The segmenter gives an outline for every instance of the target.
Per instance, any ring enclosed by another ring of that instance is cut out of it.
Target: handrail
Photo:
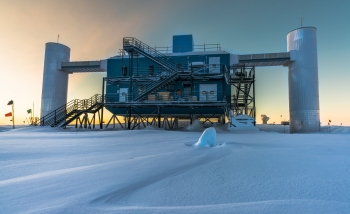
[[[155,47],[156,50],[163,53],[169,53],[170,50],[173,53],[184,51],[188,51],[190,49],[192,49],[194,51],[221,51],[221,47],[220,44],[205,44],[201,45],[183,46],[171,46],[159,47]]]
[[[163,67],[168,71],[161,75],[159,81],[150,81],[142,91],[138,91],[138,95],[134,94],[134,100],[138,100],[141,99],[148,94],[163,87],[167,84],[172,81],[178,77],[178,69],[175,62],[170,58],[151,47],[139,40],[133,37],[123,37],[123,49],[127,51],[134,50]]]
[[[140,54],[144,55],[162,66],[166,67],[167,68],[172,71],[177,71],[176,64],[174,61],[167,56],[158,51],[152,47],[133,37],[124,37],[123,40],[123,48],[126,49],[131,48],[135,49],[140,52],[142,52]]]
[[[221,45],[219,44],[198,44],[200,45],[184,46],[155,46],[154,49],[162,53],[176,53],[180,52],[185,51],[187,52],[190,48],[191,50],[192,48],[193,52],[210,51],[221,51]],[[124,55],[123,56],[127,55],[127,51],[126,53],[124,49],[119,49],[118,55],[119,54],[120,56]]]
[[[223,65],[223,72],[222,70],[225,80],[226,84],[229,85],[230,85],[230,72],[227,68],[226,65]]]
[[[191,73],[191,71],[193,75],[202,74],[229,74],[227,67],[225,64],[199,64],[201,65],[182,64],[178,63],[177,65],[178,69],[178,72],[187,72]],[[133,75],[131,76],[150,76],[148,77],[157,76],[163,76],[167,73],[170,71],[162,67],[153,67],[153,69],[151,73],[150,74],[150,69],[146,67],[136,67],[138,68],[133,68]]]
[[[79,112],[91,109],[99,103],[102,103],[102,96],[98,94],[95,94],[95,95],[88,99],[81,100],[75,99],[60,107],[48,114],[41,118],[40,119],[36,125],[47,126],[45,125],[52,126],[56,126],[66,119],[67,119],[67,116],[73,116],[79,113]]]
[[[133,98],[134,95],[130,95],[126,94],[124,95],[106,94],[104,99],[106,103],[110,104],[115,103],[149,103],[162,102],[160,103],[167,102],[165,103],[172,102],[179,102],[183,103],[192,102],[196,103],[199,102],[219,102],[226,101],[226,95],[225,91],[220,91],[212,90],[214,91],[209,91],[203,92],[205,91],[180,92],[182,93],[176,92],[159,92],[150,94],[146,97],[140,100],[136,101]]]

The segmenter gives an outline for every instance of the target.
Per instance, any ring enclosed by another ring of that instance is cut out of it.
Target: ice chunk
[[[195,146],[200,147],[213,147],[217,145],[216,142],[216,130],[212,127],[208,128],[207,128],[203,133],[196,144],[195,145]]]

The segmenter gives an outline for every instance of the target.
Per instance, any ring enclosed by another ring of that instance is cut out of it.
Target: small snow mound
[[[227,123],[222,125],[214,128],[218,129],[216,130],[219,131],[229,132],[236,133],[257,133],[259,132],[259,128],[254,126],[240,126],[236,127]]]
[[[259,132],[259,128],[255,126],[235,126],[237,127],[231,126],[230,128],[230,124],[227,124],[227,128],[229,131],[233,131],[236,132],[234,131],[249,132]]]
[[[196,144],[195,145],[195,146],[200,147],[215,147],[217,145],[216,142],[216,130],[212,127],[208,128],[207,128],[203,133]]]
[[[238,115],[234,117],[230,117],[229,119],[229,123],[225,124],[221,127],[219,127],[223,130],[238,133],[243,132],[241,133],[245,133],[258,132],[259,130],[255,125],[254,127],[255,118],[251,117],[247,115],[241,114],[243,115]]]
[[[254,127],[254,124],[255,118],[251,117],[247,115],[241,114],[243,115],[238,115],[234,117],[229,118],[231,123],[236,127]]]
[[[186,127],[186,130],[191,131],[203,131],[204,128],[203,127],[202,123],[198,120],[194,120],[192,124]]]

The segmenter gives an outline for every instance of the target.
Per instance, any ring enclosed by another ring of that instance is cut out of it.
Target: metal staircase
[[[175,62],[160,52],[137,39],[132,37],[124,37],[123,40],[123,49],[132,55],[136,52],[138,54],[142,55],[147,58],[166,69],[166,71],[161,74],[157,80],[153,80],[146,84],[142,91],[138,90],[133,92],[133,101],[137,101],[143,98],[149,94],[153,92],[158,91],[164,87],[170,84],[178,78],[178,70]]]
[[[232,96],[231,103],[231,108],[235,114],[246,114],[255,117],[255,92],[254,88],[255,76],[255,71],[254,67],[247,67],[243,66],[234,66],[233,69],[234,73],[230,77],[230,84],[235,87],[235,92]]]
[[[223,64],[222,67],[222,72],[224,76],[225,81],[227,85],[230,85],[230,71],[231,70],[227,69],[226,65]]]
[[[60,107],[54,111],[41,118],[40,119],[37,124],[37,125],[42,126],[61,127],[65,127],[83,114],[88,113],[95,113],[101,109],[104,105],[103,100],[101,95],[97,94],[88,99],[81,100],[75,99]]]
[[[248,106],[249,96],[250,88],[251,84],[244,83],[240,83],[239,85],[238,83],[238,90],[236,92],[235,96],[237,100],[237,101],[236,105],[241,108],[244,108]]]

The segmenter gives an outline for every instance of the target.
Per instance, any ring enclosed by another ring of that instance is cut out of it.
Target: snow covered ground
[[[259,125],[260,131],[249,132],[229,131],[216,127],[217,131],[216,139],[222,146],[201,148],[184,145],[196,143],[203,132],[195,131],[174,131],[154,130],[150,128],[144,130],[88,131],[65,130],[46,127],[32,127],[0,132],[0,213],[350,213],[350,142],[349,127],[342,127],[326,132],[314,134],[283,134],[283,127],[268,125]]]
[[[321,126],[321,133],[318,134],[335,134],[333,133],[342,134],[350,134],[350,127],[348,126]],[[289,134],[289,125],[277,125],[257,124],[257,128],[258,127],[260,131],[274,132],[285,133]]]

